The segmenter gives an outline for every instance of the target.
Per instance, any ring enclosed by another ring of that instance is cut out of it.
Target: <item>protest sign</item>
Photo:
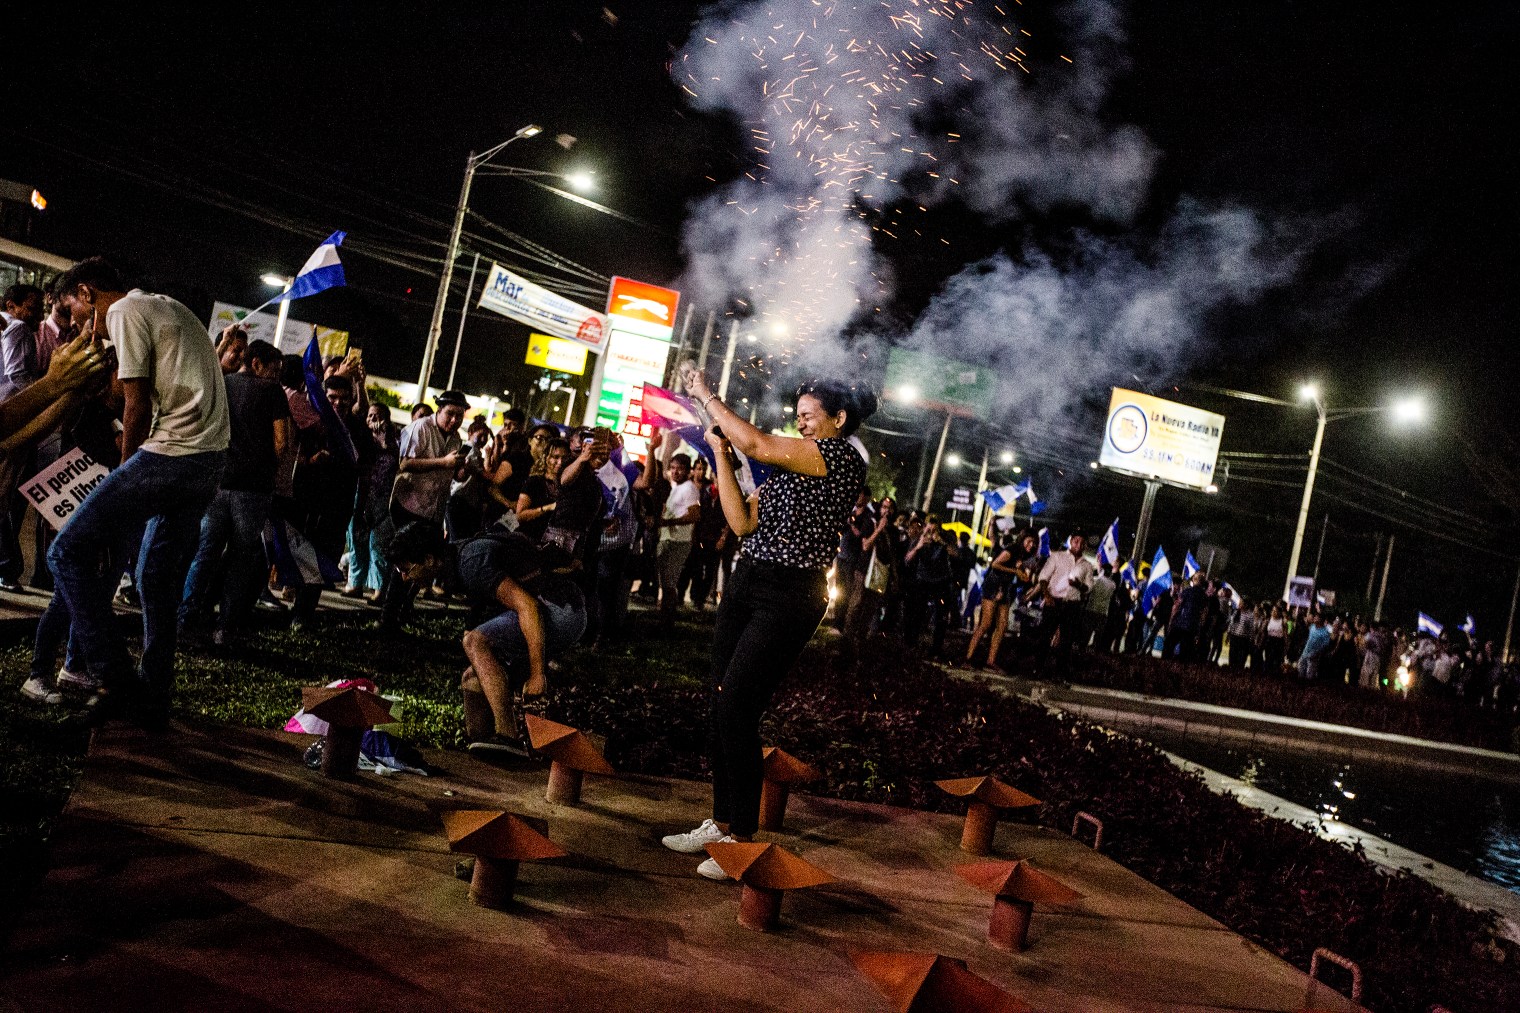
[[[29,503],[56,531],[61,530],[85,498],[109,473],[109,469],[94,460],[79,447],[64,455],[30,479],[22,483],[21,488]]]

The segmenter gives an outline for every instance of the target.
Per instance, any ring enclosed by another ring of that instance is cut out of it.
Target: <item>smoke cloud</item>
[[[1025,420],[1065,421],[1081,398],[1135,374],[1173,376],[1210,350],[1201,337],[1210,313],[1223,305],[1247,303],[1293,276],[1301,257],[1272,225],[1250,210],[1179,202],[1163,227],[1123,240],[1078,233],[1055,255],[1034,247],[1009,251],[968,266],[948,281],[908,333],[863,337],[892,295],[891,243],[944,241],[917,229],[918,216],[941,201],[959,201],[992,223],[1034,219],[1056,208],[1079,207],[1108,231],[1123,232],[1145,205],[1159,153],[1139,128],[1110,122],[1104,111],[1116,80],[1128,69],[1120,9],[1101,0],[1056,6],[1059,33],[1039,32],[989,3],[780,0],[726,4],[708,9],[673,66],[673,76],[697,108],[734,118],[753,151],[749,170],[693,206],[683,236],[688,269],[681,286],[700,303],[722,306],[738,298],[762,333],[787,335],[770,351],[812,369],[858,364],[862,343],[905,345],[999,370],[1002,410]]]

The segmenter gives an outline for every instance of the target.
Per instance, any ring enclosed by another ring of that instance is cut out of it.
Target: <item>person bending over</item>
[[[664,837],[665,847],[694,855],[715,841],[748,841],[757,830],[763,773],[759,724],[779,682],[797,660],[825,614],[827,603],[826,572],[833,560],[853,502],[866,477],[867,463],[847,439],[876,408],[875,394],[837,382],[812,383],[798,388],[795,410],[800,439],[769,434],[755,428],[711,393],[702,374],[690,365],[683,370],[687,391],[716,423],[706,438],[715,451],[720,502],[731,529],[743,537],[739,559],[717,612],[711,665],[708,757],[713,779],[713,816],[691,832]],[[731,447],[774,469],[754,495],[746,497],[738,483]],[[710,858],[697,868],[704,877],[721,880],[728,877]]]
[[[527,696],[540,695],[546,691],[545,662],[577,643],[586,628],[586,606],[580,590],[564,573],[571,560],[554,547],[540,549],[528,538],[517,533],[493,532],[450,545],[439,526],[426,522],[413,522],[401,527],[390,544],[389,558],[404,582],[426,586],[438,580],[465,593],[473,609],[472,620],[462,642],[469,664],[463,679],[464,692],[484,694],[494,722],[492,729],[470,729],[469,750],[529,755],[520,737],[511,695],[519,689]]]

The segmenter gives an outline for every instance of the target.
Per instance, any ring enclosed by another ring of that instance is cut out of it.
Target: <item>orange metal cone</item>
[[[776,926],[784,891],[815,886],[834,881],[831,875],[776,844],[753,842],[718,842],[705,846],[708,853],[728,875],[743,884],[738,920],[741,925],[760,931],[768,931]]]
[[[996,895],[988,929],[989,942],[1000,949],[1022,950],[1027,947],[1027,936],[1034,903],[1065,905],[1080,899],[1082,895],[1051,876],[1038,870],[1028,860],[975,863],[956,867],[955,872],[972,885]]]
[[[866,951],[852,954],[851,958],[859,970],[887,998],[889,1006],[895,1013],[1031,1013],[1031,1007],[970,971],[963,961],[932,953]]]
[[[303,709],[311,715],[329,724],[328,732],[324,735],[321,769],[325,776],[336,779],[353,779],[356,775],[364,729],[391,721],[391,703],[376,694],[351,686],[345,688],[303,687]]]
[[[392,718],[390,702],[374,693],[352,686],[344,688],[306,687],[302,690],[303,708],[307,713],[331,725],[346,727],[366,728],[389,722]]]
[[[777,747],[765,747],[762,751],[764,776],[760,806],[759,827],[765,831],[778,831],[783,829],[785,811],[791,785],[816,781],[823,776],[817,769]]]
[[[540,827],[535,827],[529,819],[512,813],[492,810],[454,810],[441,814],[451,851],[497,859],[530,861],[564,857],[567,853],[547,838]]]
[[[529,713],[524,716],[532,747],[564,766],[588,773],[607,775],[615,774],[615,770],[608,764],[597,745],[584,733],[571,727]]]
[[[937,781],[936,785],[951,794],[962,797],[971,796],[997,809],[1019,808],[1043,804],[1040,800],[1008,785],[992,775],[968,778]]]

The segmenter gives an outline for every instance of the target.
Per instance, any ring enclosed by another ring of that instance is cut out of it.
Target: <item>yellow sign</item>
[[[1214,471],[1225,420],[1223,416],[1133,391],[1115,388],[1112,395],[1099,462],[1105,466],[1132,474],[1201,489],[1215,483]]]
[[[586,367],[588,348],[578,343],[546,335],[534,333],[530,334],[525,362],[527,364],[574,375],[582,375]]]

